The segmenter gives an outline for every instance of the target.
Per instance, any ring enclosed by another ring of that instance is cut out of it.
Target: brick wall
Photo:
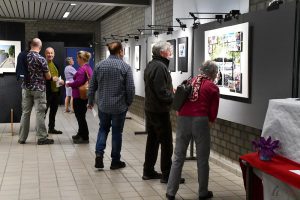
[[[100,23],[98,22],[92,22],[70,21],[66,21],[46,20],[39,20],[35,21],[25,22],[25,40],[28,41],[32,38],[36,37],[38,36],[38,32],[55,32],[60,33],[58,32],[65,33],[93,33],[95,38],[95,41],[100,41],[101,34],[100,29]],[[95,47],[95,54],[99,56],[100,50],[99,45]],[[97,62],[99,61],[99,57],[97,56],[96,55],[95,60]]]
[[[265,10],[268,6],[268,5],[271,0],[250,0],[249,3],[249,12],[257,11],[261,10]],[[283,0],[283,3],[286,3],[295,1],[297,0]]]

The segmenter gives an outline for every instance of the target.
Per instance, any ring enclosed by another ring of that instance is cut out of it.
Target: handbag
[[[80,99],[84,100],[88,99],[88,95],[87,95],[89,87],[89,82],[90,78],[87,72],[87,70],[85,70],[85,74],[86,73],[88,79],[87,80],[84,84],[79,87],[79,89]]]
[[[192,91],[192,86],[189,80],[184,80],[177,88],[175,93],[172,105],[172,108],[176,111],[180,111],[181,108],[184,104],[190,95]]]

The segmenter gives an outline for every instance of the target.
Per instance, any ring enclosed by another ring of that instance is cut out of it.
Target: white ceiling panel
[[[81,1],[77,0],[74,1],[76,3],[75,7],[70,5],[72,1],[64,0],[0,0],[0,22],[1,18],[6,19],[10,18],[13,19],[33,19],[66,20],[91,21],[96,21],[108,12],[113,9],[118,5],[116,4],[111,4],[105,3],[105,4],[95,1],[90,1],[88,2],[84,0]],[[63,17],[64,13],[68,11],[70,13],[69,17],[65,19]],[[123,7],[124,5],[119,4]]]

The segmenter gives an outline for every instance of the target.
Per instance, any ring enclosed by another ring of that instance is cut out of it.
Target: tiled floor
[[[98,125],[98,117],[94,118],[89,110],[87,116],[90,133],[90,144],[84,145],[73,145],[71,137],[76,131],[77,126],[74,114],[63,113],[63,108],[60,107],[57,116],[56,128],[65,132],[61,135],[51,135],[55,141],[55,145],[36,145],[36,140],[34,131],[35,123],[34,111],[32,114],[30,134],[26,144],[22,145],[17,143],[18,137],[16,134],[12,137],[10,124],[0,124],[0,200],[79,200],[124,199],[136,200],[140,199],[149,200],[154,200],[165,199],[166,184],[162,184],[157,180],[144,181],[141,179],[146,139],[146,135],[135,135],[134,132],[144,130],[144,126],[132,119],[126,120],[123,137],[122,158],[126,163],[127,167],[121,170],[110,171],[110,149],[111,137],[108,138],[107,147],[104,164],[105,168],[99,171],[94,168],[94,151]],[[241,199],[245,199],[245,194],[242,179],[214,164],[210,162],[210,176],[209,189],[213,191],[214,195],[214,199],[232,200]],[[187,161],[184,166],[182,177],[186,178],[186,183],[181,185],[176,199],[197,199],[197,191],[198,187],[195,161]],[[18,132],[19,124],[14,124],[14,131]],[[159,171],[159,165],[155,168]]]

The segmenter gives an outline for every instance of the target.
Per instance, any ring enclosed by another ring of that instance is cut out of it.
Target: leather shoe
[[[119,161],[115,162],[112,162],[110,168],[112,170],[114,170],[126,167],[126,166],[125,162]]]
[[[161,177],[160,182],[163,183],[167,184],[168,182],[168,178],[162,178]],[[180,178],[180,184],[181,184],[185,183],[185,179],[184,178]]]
[[[25,144],[25,141],[18,140],[18,143],[21,144]]]
[[[175,200],[175,196],[170,195],[166,193],[166,198],[169,200]]]
[[[49,128],[48,133],[49,134],[62,134],[62,131],[54,129],[50,130]]]
[[[212,191],[208,191],[207,195],[203,196],[199,196],[199,200],[204,200],[209,199],[213,197],[213,192]]]
[[[162,174],[155,171],[151,172],[153,173],[145,173],[145,171],[142,177],[143,180],[157,179],[161,179],[162,178]]]
[[[101,168],[104,168],[103,157],[102,155],[96,155],[95,162],[95,168],[99,168],[97,169]]]

